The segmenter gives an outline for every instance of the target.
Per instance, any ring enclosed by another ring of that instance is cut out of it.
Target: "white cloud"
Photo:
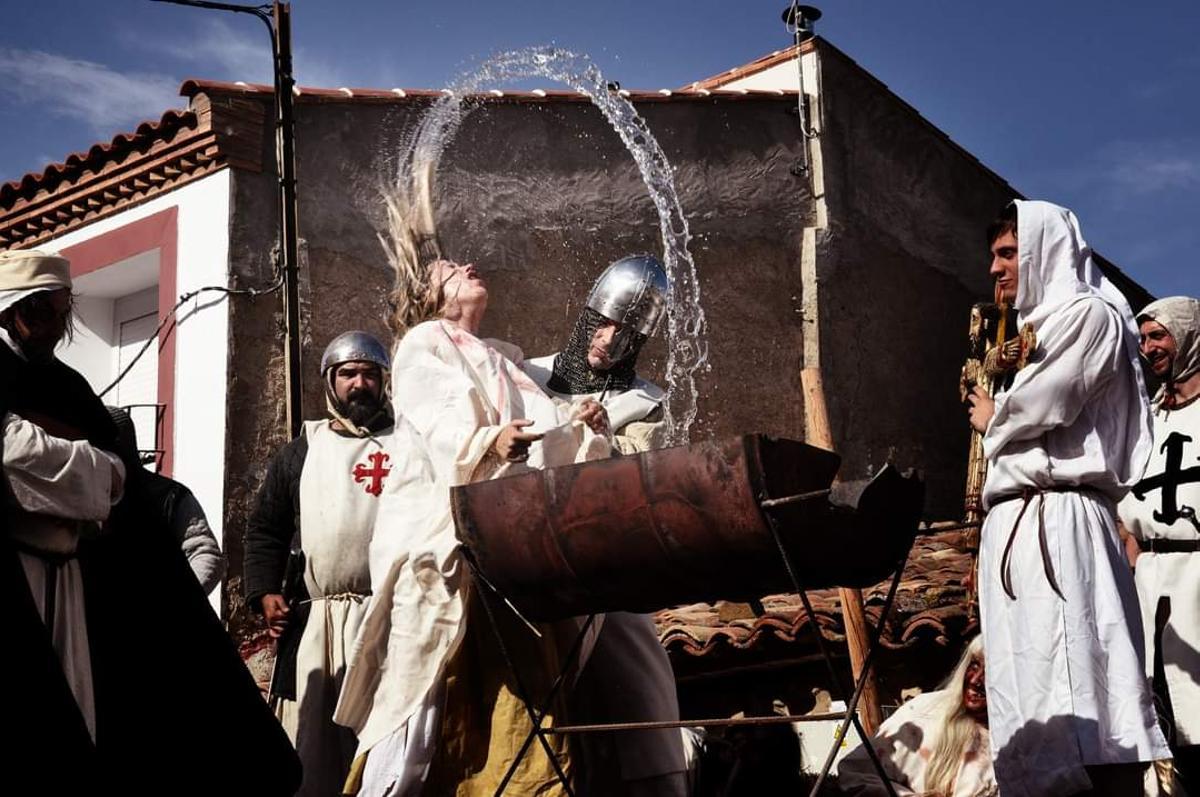
[[[173,42],[165,42],[161,45],[182,61],[201,66],[212,73],[197,75],[200,77],[270,84],[274,81],[270,39],[264,25],[257,20],[249,17],[237,20],[242,24],[234,24],[221,18],[204,17],[201,13],[201,21],[186,39]]]
[[[273,84],[273,69],[270,39],[264,26],[253,18],[231,20],[202,15],[186,39],[129,39],[130,45],[139,45],[146,51],[171,58],[187,65],[190,77],[264,84]],[[344,69],[337,68],[329,61],[303,47],[297,47],[293,54],[293,71],[299,85],[334,87],[357,84]]]
[[[1050,185],[1072,192],[1090,192],[1111,203],[1123,205],[1132,198],[1161,200],[1167,197],[1192,194],[1200,190],[1200,139],[1154,139],[1137,141],[1129,140],[1110,142],[1079,161],[1045,173]]]
[[[1168,142],[1137,145],[1123,145],[1116,148],[1105,158],[1109,182],[1117,189],[1137,195],[1159,194],[1166,191],[1185,190],[1200,187],[1200,156],[1194,147],[1186,147]]]
[[[157,119],[166,109],[183,106],[184,102],[178,95],[179,81],[172,77],[144,72],[122,72],[98,63],[42,51],[0,48],[0,73],[5,77],[0,83],[0,94],[7,94],[19,102],[38,106],[38,111],[84,122],[98,135],[111,134],[146,119]]]

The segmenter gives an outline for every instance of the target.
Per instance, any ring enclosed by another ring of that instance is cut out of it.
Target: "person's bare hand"
[[[290,610],[282,594],[267,594],[262,597],[261,601],[263,614],[266,621],[269,635],[273,638],[278,639],[286,628],[290,620]]]
[[[1141,552],[1138,541],[1126,528],[1122,522],[1118,521],[1118,535],[1123,547],[1126,558],[1131,569],[1135,569],[1137,560]]]
[[[595,400],[588,398],[577,404],[573,410],[572,419],[581,421],[589,426],[595,433],[603,435],[608,433],[609,425],[608,415],[602,404]]]
[[[969,420],[971,426],[977,433],[984,434],[995,412],[995,402],[984,389],[977,385],[972,388],[967,397]]]
[[[522,431],[527,427],[533,425],[534,421],[522,419],[517,419],[505,425],[493,445],[493,449],[500,458],[508,462],[522,462],[528,459],[530,445],[534,442],[542,439],[542,434]]]

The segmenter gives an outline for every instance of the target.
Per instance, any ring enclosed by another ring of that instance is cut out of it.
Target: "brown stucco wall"
[[[927,514],[943,519],[960,514],[968,430],[956,389],[965,349],[965,332],[970,304],[990,297],[989,264],[984,228],[1015,191],[954,145],[836,49],[820,47],[823,133],[820,142],[830,225],[818,236],[818,268],[820,360],[836,447],[845,457],[843,478],[864,478],[887,460],[923,470],[927,481]]]
[[[626,253],[659,249],[658,221],[635,166],[597,110],[584,102],[494,103],[470,115],[442,161],[437,195],[440,234],[450,256],[479,265],[488,277],[492,298],[482,334],[515,342],[532,357],[558,349],[572,328],[589,285],[608,262]],[[800,156],[793,104],[784,98],[651,102],[639,108],[671,161],[690,229],[709,327],[710,372],[699,377],[701,415],[692,435],[726,436],[753,430],[801,438],[803,430],[799,385],[801,343],[799,269],[800,230],[813,219],[813,202],[792,168]],[[391,175],[397,139],[426,106],[423,100],[398,104],[329,103],[297,106],[297,140],[301,234],[306,254],[302,288],[306,417],[320,417],[324,411],[317,366],[325,343],[340,331],[358,327],[384,334],[385,294],[393,279],[375,235],[382,222],[378,186]],[[244,634],[246,617],[239,602],[240,538],[269,453],[283,443],[282,314],[277,296],[236,303],[231,310],[230,390],[226,533],[231,573],[228,606],[235,633]],[[271,282],[269,251],[275,240],[273,175],[235,172],[230,264],[236,280],[252,285]],[[648,348],[641,361],[647,376],[661,378],[665,349],[660,339]]]
[[[926,515],[943,520],[961,515],[968,435],[966,416],[958,398],[958,379],[966,348],[967,321],[971,303],[992,299],[985,229],[1001,208],[1020,193],[934,127],[846,55],[818,39],[823,132],[819,140],[829,225],[818,233],[817,254],[820,358],[835,446],[844,457],[841,478],[864,479],[886,461],[923,470],[927,483]],[[1105,259],[1097,258],[1100,266],[1137,308],[1150,299],[1149,294]]]

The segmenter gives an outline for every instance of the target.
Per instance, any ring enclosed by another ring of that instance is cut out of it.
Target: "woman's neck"
[[[443,315],[443,319],[463,329],[476,337],[483,318],[484,307],[475,305],[451,307],[451,311]]]

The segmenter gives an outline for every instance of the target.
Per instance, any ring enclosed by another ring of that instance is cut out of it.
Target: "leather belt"
[[[1052,589],[1061,599],[1065,600],[1056,578],[1050,555],[1044,520],[1044,497],[1046,493],[1062,493],[1066,492],[1089,493],[1099,496],[1105,495],[1092,487],[1064,485],[1044,488],[1027,487],[1016,493],[1002,495],[989,502],[993,508],[999,504],[1015,500],[1022,500],[1022,506],[1009,534],[1001,559],[1000,574],[1002,587],[1010,599],[1017,600],[1011,577],[1011,555],[1018,529],[1030,502],[1036,497],[1038,501],[1038,537],[1044,572]]]
[[[1138,548],[1143,552],[1164,553],[1194,553],[1200,551],[1200,540],[1183,540],[1158,538],[1150,539],[1137,539]]]

